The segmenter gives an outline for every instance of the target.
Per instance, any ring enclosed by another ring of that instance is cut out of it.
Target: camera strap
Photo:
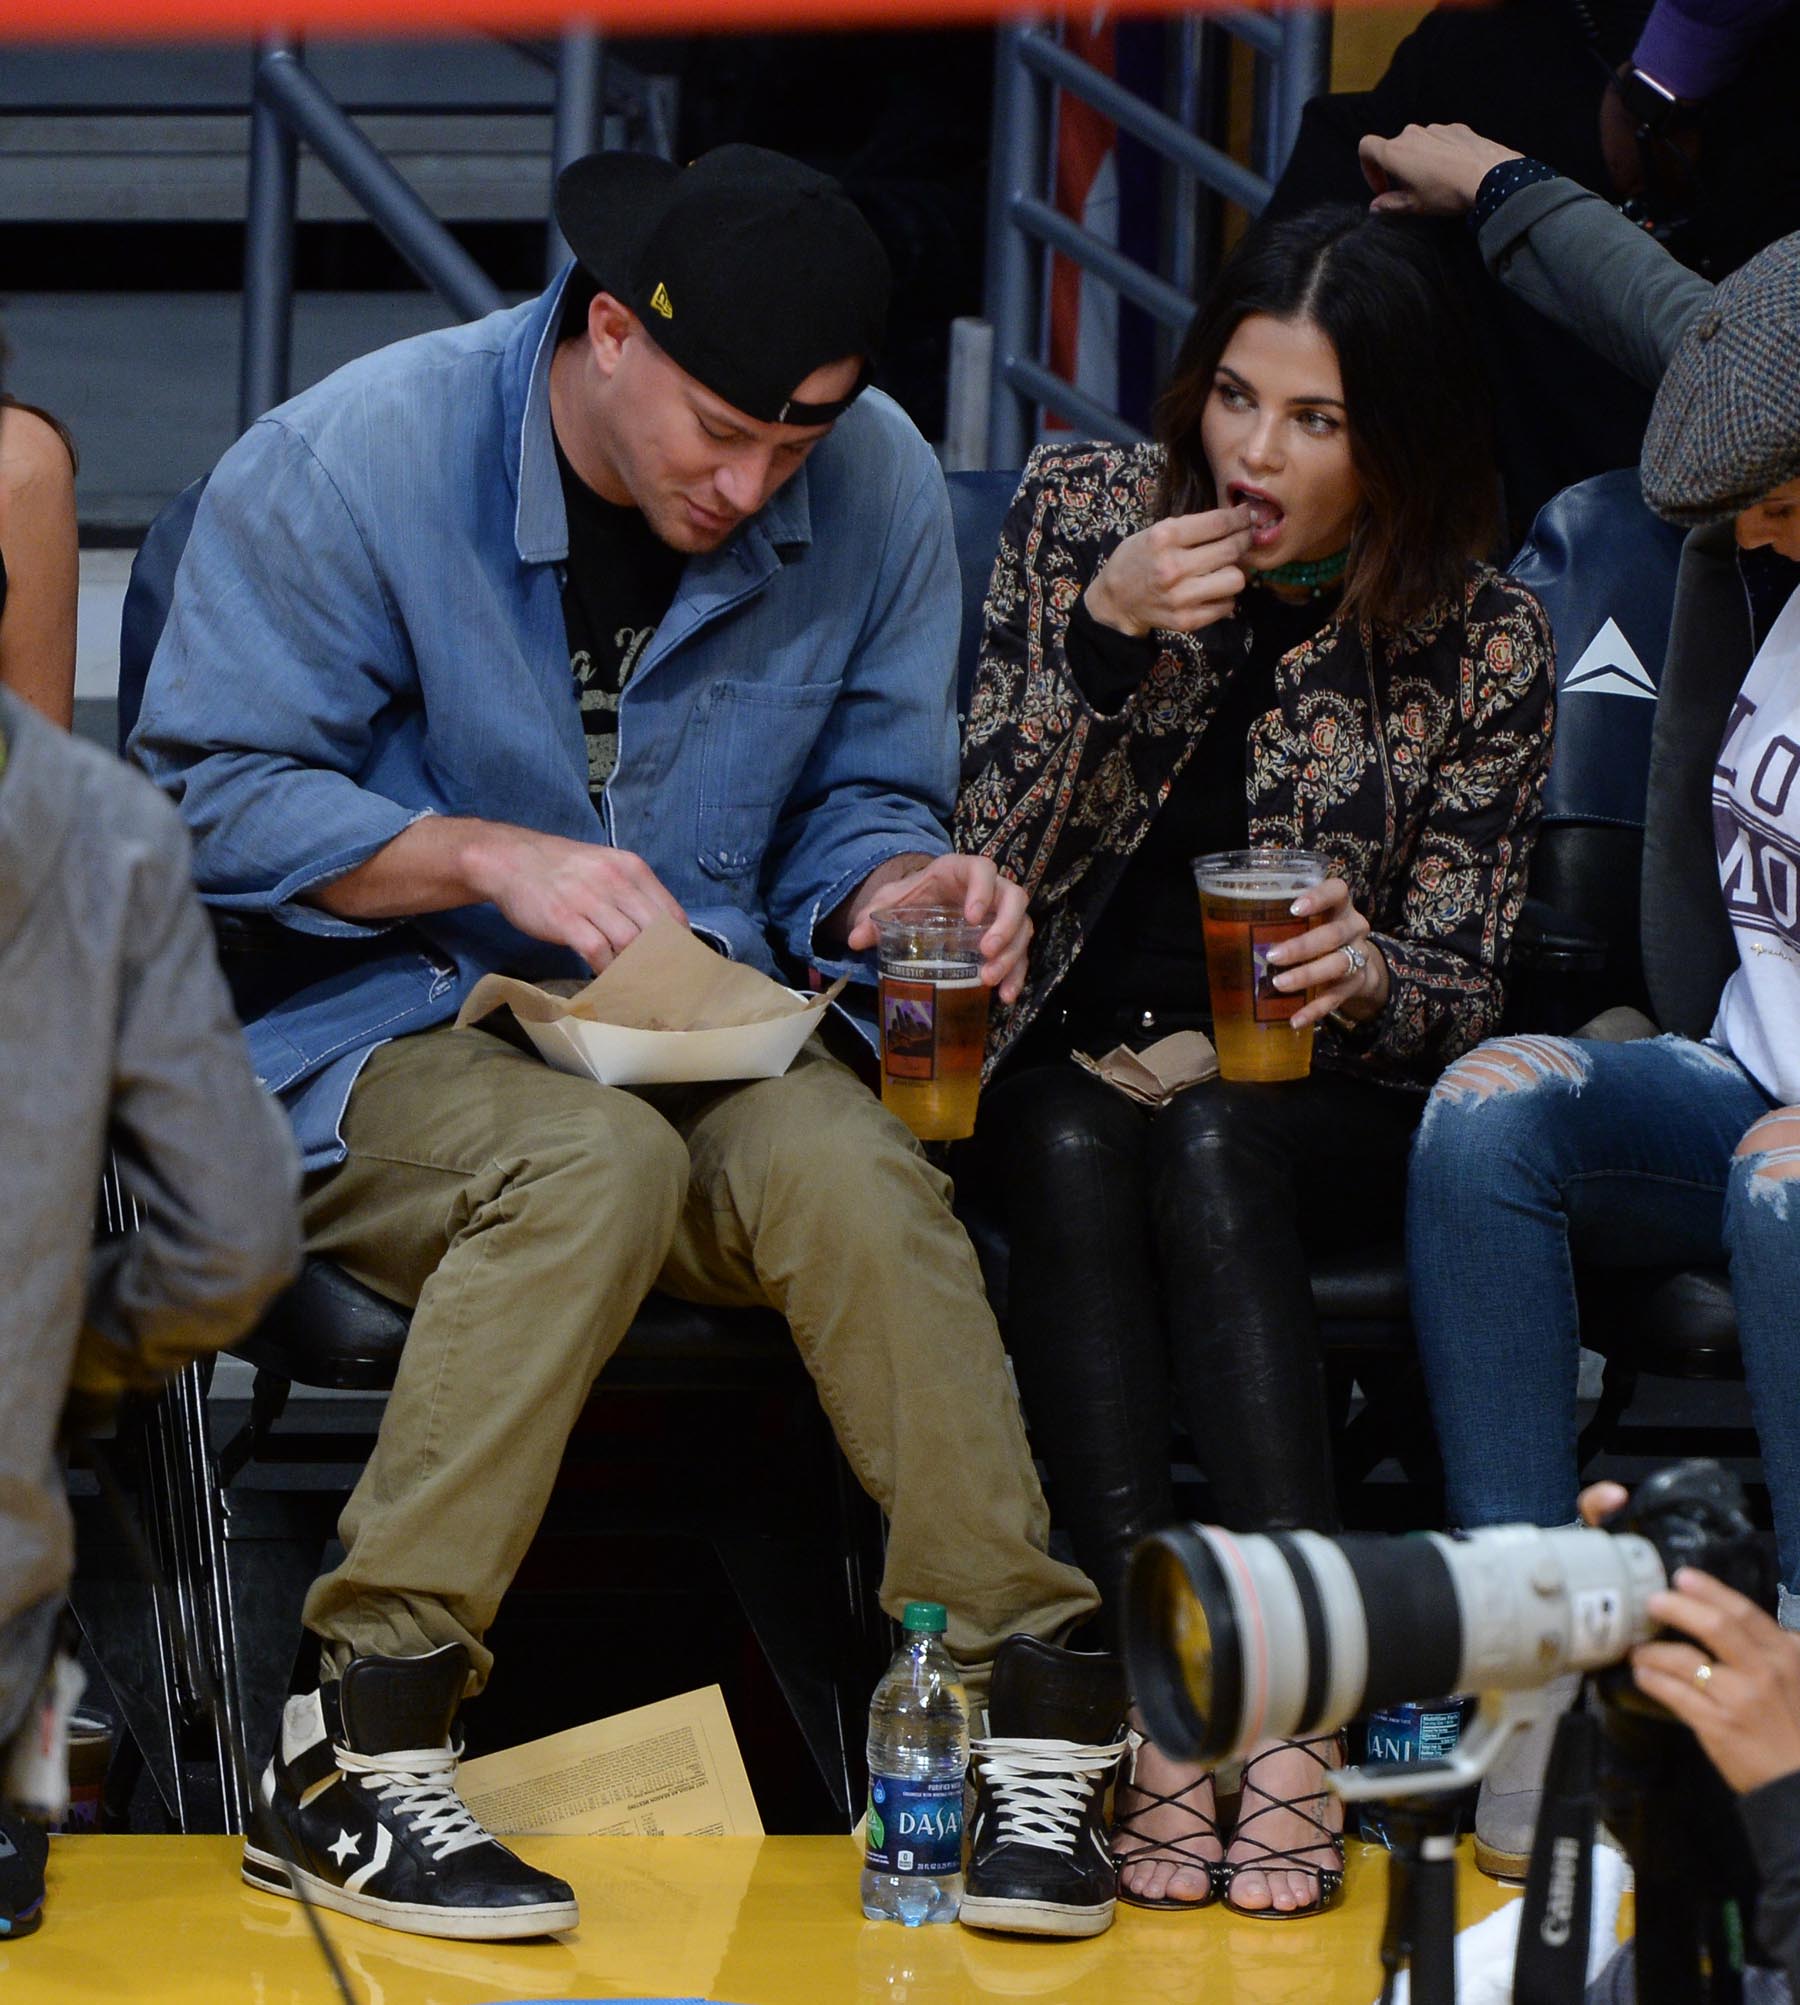
[[[1586,1983],[1592,1898],[1592,1849],[1597,1823],[1599,1724],[1579,1702],[1558,1724],[1549,1761],[1529,1867],[1519,1933],[1513,1993],[1514,2005],[1581,2005]]]

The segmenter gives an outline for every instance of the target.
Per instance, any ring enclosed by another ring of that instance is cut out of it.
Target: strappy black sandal
[[[1191,1848],[1197,1841],[1209,1838],[1223,1848],[1223,1834],[1215,1816],[1190,1800],[1194,1792],[1213,1783],[1209,1772],[1170,1794],[1158,1793],[1135,1780],[1136,1756],[1144,1737],[1134,1731],[1129,1734],[1131,1778],[1118,1785],[1134,1789],[1142,1800],[1129,1813],[1115,1807],[1112,1837],[1116,1841],[1120,1834],[1145,1841],[1126,1855],[1113,1850],[1114,1865],[1122,1872],[1117,1897],[1123,1903],[1144,1909],[1199,1910],[1218,1902],[1224,1890],[1221,1859],[1204,1858]],[[1135,1894],[1126,1887],[1122,1877],[1125,1867],[1162,1862],[1206,1876],[1208,1890],[1202,1898],[1150,1897]],[[1139,1822],[1150,1812],[1161,1807],[1177,1807],[1195,1826],[1191,1833],[1171,1839],[1153,1837]]]
[[[1324,1750],[1334,1750],[1342,1757],[1342,1734],[1331,1733],[1283,1743],[1247,1758],[1242,1768],[1244,1791],[1232,1843],[1248,1842],[1260,1856],[1223,1864],[1216,1875],[1229,1912],[1247,1918],[1296,1919],[1325,1912],[1339,1902],[1343,1886],[1344,1850],[1342,1832],[1331,1830],[1322,1817],[1329,1794],[1325,1777],[1332,1765]],[[1296,1871],[1316,1876],[1320,1891],[1314,1902],[1295,1908],[1245,1908],[1230,1901],[1231,1883],[1239,1872]],[[1260,1763],[1290,1748],[1305,1749],[1320,1769],[1318,1790],[1296,1798],[1277,1798],[1254,1779],[1254,1771]],[[1291,1811],[1314,1828],[1318,1839],[1297,1848],[1278,1849],[1263,1842],[1252,1829],[1257,1819],[1282,1810]],[[1327,1848],[1336,1860],[1335,1866],[1323,1866],[1316,1855]],[[1252,1808],[1243,1808],[1251,1789],[1263,1800]]]

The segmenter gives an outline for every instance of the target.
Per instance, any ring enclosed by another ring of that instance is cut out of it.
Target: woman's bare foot
[[[1335,1734],[1306,1742],[1263,1741],[1246,1756],[1244,1785],[1235,1834],[1225,1857],[1232,1869],[1226,1904],[1247,1913],[1290,1913],[1322,1904],[1322,1871],[1341,1871],[1342,1851],[1330,1841],[1343,1829],[1343,1804],[1325,1782],[1325,1769],[1342,1765],[1342,1743]],[[1264,1864],[1276,1853],[1288,1855],[1298,1864]]]
[[[1213,1880],[1207,1866],[1218,1864],[1224,1852],[1215,1819],[1215,1798],[1210,1772],[1199,1765],[1174,1761],[1146,1738],[1136,1749],[1131,1782],[1120,1782],[1116,1793],[1112,1850],[1121,1863],[1120,1892],[1137,1901],[1174,1901],[1199,1907],[1213,1897]],[[1133,1731],[1142,1735],[1144,1723],[1134,1707],[1130,1718]]]

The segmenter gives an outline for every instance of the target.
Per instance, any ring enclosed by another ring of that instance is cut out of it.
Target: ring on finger
[[[1346,956],[1351,974],[1360,974],[1367,966],[1367,955],[1354,944],[1346,942],[1342,946],[1341,950]]]
[[[1711,1661],[1704,1661],[1696,1666],[1692,1674],[1692,1680],[1697,1689],[1703,1692],[1709,1688],[1715,1667]]]

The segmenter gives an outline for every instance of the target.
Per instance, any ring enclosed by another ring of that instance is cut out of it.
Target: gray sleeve
[[[1712,298],[1713,284],[1681,265],[1650,236],[1598,196],[1565,178],[1529,184],[1503,203],[1480,230],[1478,240],[1484,263],[1505,287],[1648,388],[1657,387],[1685,330]]]
[[[1764,1951],[1785,1969],[1791,1982],[1800,1981],[1800,1773],[1789,1773],[1747,1793],[1739,1798],[1739,1806],[1761,1882],[1756,1914],[1756,1932]]]
[[[96,1245],[76,1380],[85,1391],[146,1384],[243,1334],[299,1265],[298,1158],[286,1118],[257,1082],[216,959],[208,923],[190,883],[188,841],[173,810],[146,786],[131,820],[139,829],[148,815],[151,839],[138,845],[123,961],[112,1092],[112,1146],[121,1181],[139,1216],[139,1228]]]

